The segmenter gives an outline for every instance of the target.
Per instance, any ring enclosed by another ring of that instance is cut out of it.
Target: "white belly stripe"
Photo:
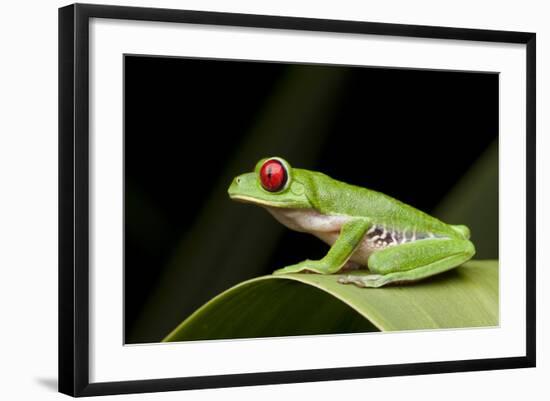
[[[289,209],[265,207],[281,224],[295,231],[313,234],[326,243],[332,245],[337,239],[342,226],[351,218],[347,216],[329,215],[324,215],[313,209]],[[432,233],[418,233],[414,227],[410,232],[408,228],[402,231],[378,225],[373,225],[366,233],[363,239],[354,252],[350,260],[365,266],[369,257],[373,252],[393,246],[410,242],[431,238],[442,238]]]

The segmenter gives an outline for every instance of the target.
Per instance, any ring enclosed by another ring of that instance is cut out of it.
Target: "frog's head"
[[[279,157],[271,157],[260,160],[256,165],[254,172],[243,174],[234,178],[228,190],[229,197],[234,200],[255,204],[266,207],[289,208],[310,208],[311,205],[306,195],[304,184],[300,182],[295,173],[288,162]]]

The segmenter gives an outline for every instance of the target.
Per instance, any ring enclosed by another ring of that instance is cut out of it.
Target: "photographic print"
[[[535,366],[535,46],[535,33],[372,22],[183,10],[76,4],[59,9],[59,391],[73,396],[85,396],[518,368]]]
[[[498,192],[499,77],[498,73],[391,68],[362,66],[154,56],[126,54],[124,58],[124,320],[126,344],[351,333],[491,327],[499,325],[499,211]]]

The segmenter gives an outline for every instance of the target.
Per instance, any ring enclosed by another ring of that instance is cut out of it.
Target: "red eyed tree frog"
[[[276,270],[273,274],[302,273],[334,274],[344,273],[349,269],[368,268],[370,274],[364,275],[342,274],[337,281],[343,284],[353,284],[360,287],[380,287],[387,284],[416,281],[455,268],[473,257],[476,249],[470,240],[470,230],[465,225],[449,225],[423,212],[382,193],[338,181],[322,173],[291,167],[288,162],[278,156],[259,160],[253,172],[240,175],[234,178],[228,190],[231,199],[262,206],[282,224],[293,230],[312,234],[332,247],[321,260],[308,260]]]

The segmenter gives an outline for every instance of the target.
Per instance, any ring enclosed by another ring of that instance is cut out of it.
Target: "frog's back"
[[[307,188],[315,193],[308,194],[314,207],[322,214],[332,214],[347,215],[351,217],[364,217],[370,219],[375,225],[389,229],[393,229],[401,231],[411,230],[429,236],[462,237],[469,236],[469,232],[466,226],[453,226],[446,224],[438,219],[423,212],[392,197],[376,191],[338,181],[322,173],[300,170],[298,179],[304,179],[309,181]]]

